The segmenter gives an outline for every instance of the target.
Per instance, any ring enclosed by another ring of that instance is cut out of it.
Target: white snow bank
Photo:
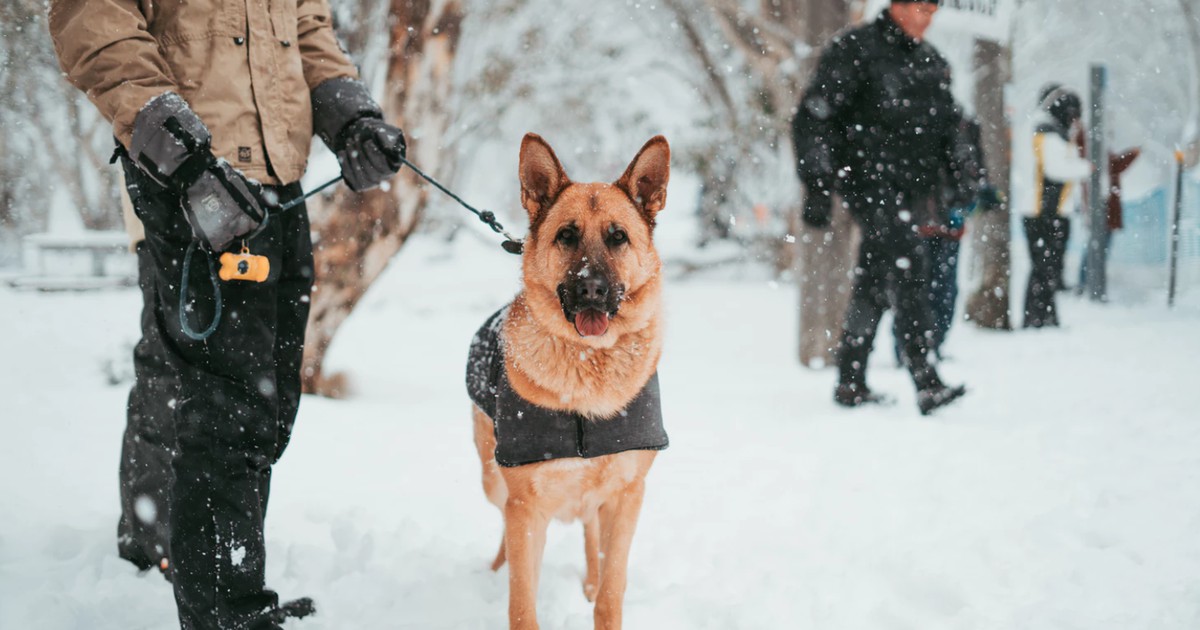
[[[671,446],[656,462],[632,554],[625,627],[635,629],[836,628],[1178,630],[1200,627],[1200,392],[1193,381],[1200,348],[1200,292],[1189,286],[1187,309],[1102,307],[1063,298],[1064,330],[1000,334],[961,326],[951,333],[946,378],[972,387],[963,403],[929,419],[917,415],[909,381],[878,352],[871,383],[900,396],[898,407],[847,412],[831,404],[832,372],[805,371],[795,363],[794,289],[755,281],[706,281],[668,287],[669,335],[661,376]],[[463,380],[467,344],[478,325],[516,291],[517,259],[465,239],[449,252],[421,237],[407,247],[343,330],[329,359],[332,367],[349,370],[360,392],[348,402],[305,398],[291,448],[276,471],[268,527],[269,583],[285,597],[313,596],[320,615],[293,627],[311,630],[357,628],[506,628],[507,576],[486,570],[500,538],[500,517],[482,496]],[[0,628],[120,630],[176,628],[170,585],[154,575],[141,576],[115,555],[117,469],[126,387],[106,386],[101,365],[119,344],[136,336],[138,293],[44,296],[0,291],[0,432]],[[544,629],[591,629],[590,608],[582,596],[583,553],[581,528],[553,526],[538,600]]]

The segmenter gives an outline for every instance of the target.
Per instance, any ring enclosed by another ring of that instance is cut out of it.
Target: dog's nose
[[[589,301],[603,300],[607,297],[609,290],[608,282],[603,277],[590,277],[582,280],[576,286],[577,297],[582,300]]]

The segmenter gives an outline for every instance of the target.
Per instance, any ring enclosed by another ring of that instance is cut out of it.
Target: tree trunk
[[[981,285],[969,297],[966,304],[966,317],[982,328],[1010,330],[1011,218],[1009,205],[1006,201],[999,209],[978,214],[971,220],[971,246],[977,267],[982,270]],[[976,73],[976,112],[981,125],[983,150],[990,182],[1009,199],[1011,151],[1011,130],[1004,112],[1003,89],[1009,78],[1010,60],[1007,48],[994,42],[977,40],[974,53]]]
[[[345,395],[347,385],[343,375],[327,375],[323,368],[324,357],[337,331],[418,224],[428,199],[428,191],[410,171],[402,170],[388,188],[356,194],[342,187],[331,203],[312,211],[316,279],[308,324],[302,374],[304,391],[334,397]],[[386,119],[406,130],[409,158],[429,172],[446,177],[450,165],[440,145],[450,119],[449,106],[450,77],[464,13],[458,0],[392,0],[389,14],[391,24],[386,87],[382,105]]]
[[[798,280],[799,292],[800,362],[807,367],[820,368],[834,364],[835,351],[840,338],[851,292],[855,260],[861,240],[860,231],[839,199],[835,198],[834,211],[830,225],[826,230],[804,226],[797,244],[800,250]]]
[[[827,230],[804,226],[797,242],[799,266],[797,275],[799,292],[799,359],[807,367],[820,368],[834,363],[834,353],[842,332],[843,322],[850,295],[855,260],[860,238],[857,227],[840,200],[835,200],[832,221]],[[829,40],[850,22],[850,6],[846,0],[811,0],[799,6],[798,18],[805,28],[805,40],[814,52],[802,62],[802,77],[807,78],[815,72],[820,52]]]

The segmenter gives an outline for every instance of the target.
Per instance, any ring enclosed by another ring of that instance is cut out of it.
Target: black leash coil
[[[187,299],[191,261],[193,254],[198,247],[199,241],[192,240],[187,249],[184,258],[180,289],[179,310],[179,321],[181,329],[185,336],[195,341],[205,341],[214,334],[220,322],[222,313],[222,304],[220,284],[211,256],[204,256],[208,266],[209,276],[213,286],[213,294],[215,305],[213,319],[206,329],[197,333],[189,324],[187,318]]]

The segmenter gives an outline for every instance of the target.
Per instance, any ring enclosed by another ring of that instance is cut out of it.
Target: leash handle
[[[190,339],[203,342],[214,334],[221,320],[222,312],[222,301],[220,287],[211,257],[205,254],[205,258],[208,266],[209,276],[213,286],[215,305],[215,309],[212,322],[203,332],[197,332],[189,325],[187,317],[187,302],[190,270],[192,257],[199,244],[194,239],[187,249],[184,258],[180,289],[179,308],[179,321],[182,333]]]

